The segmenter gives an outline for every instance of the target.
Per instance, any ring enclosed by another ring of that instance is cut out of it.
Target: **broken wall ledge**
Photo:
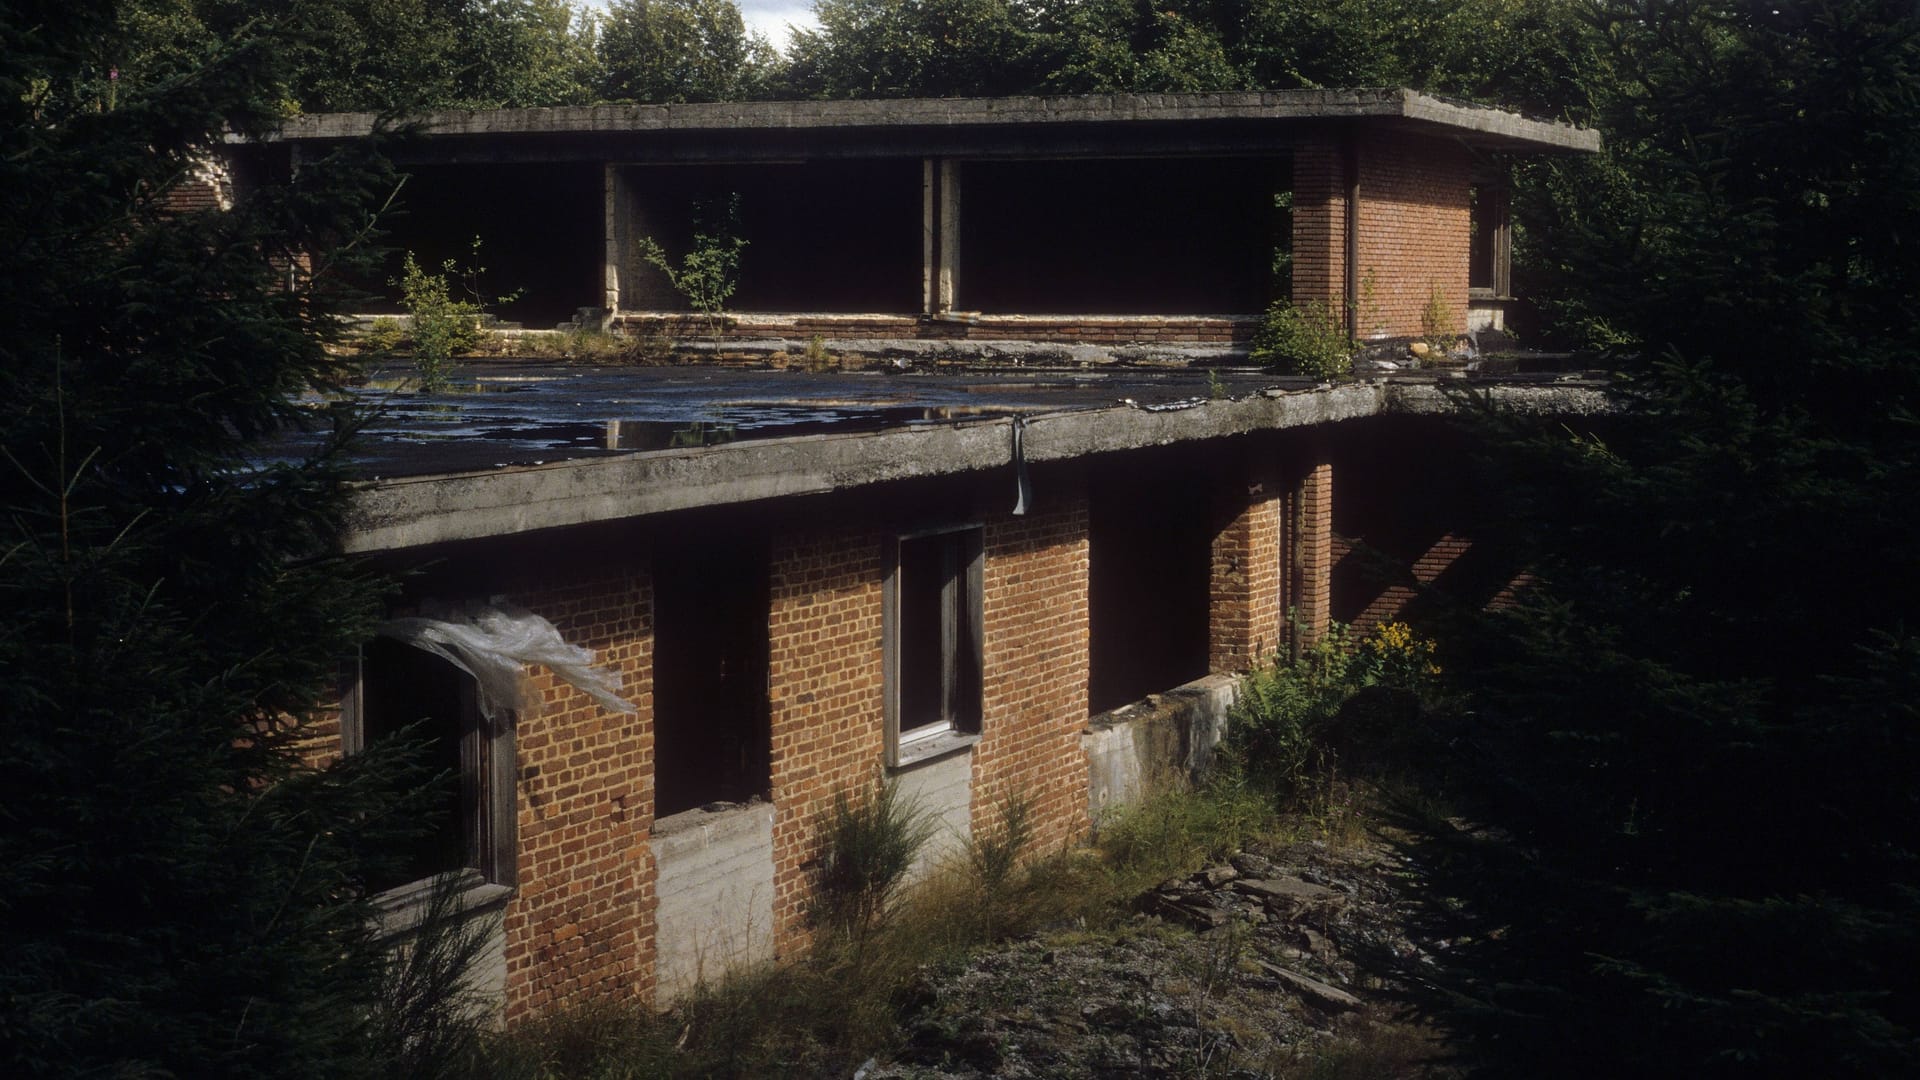
[[[845,490],[883,482],[1006,468],[1013,464],[1013,418],[998,418],[870,432],[773,438],[694,449],[654,451],[485,472],[391,479],[358,485],[343,546],[350,553],[394,550],[715,506]],[[1086,456],[1347,421],[1390,413],[1437,414],[1457,409],[1468,394],[1527,412],[1581,414],[1605,411],[1608,400],[1597,383],[1563,379],[1555,383],[1459,389],[1441,385],[1378,381],[1291,391],[1276,388],[1243,397],[1154,408],[1116,407],[1039,414],[1023,418],[1024,459],[1030,462],[1066,461]]]

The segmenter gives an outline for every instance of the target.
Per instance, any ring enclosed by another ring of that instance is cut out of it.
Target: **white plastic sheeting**
[[[539,702],[527,679],[526,665],[540,663],[611,711],[632,713],[638,708],[621,697],[622,685],[619,673],[596,665],[592,650],[567,643],[551,623],[535,613],[507,606],[484,605],[459,611],[393,619],[377,628],[375,633],[433,653],[474,677],[479,689],[478,704],[490,724],[498,722],[508,709],[525,718],[537,713]]]

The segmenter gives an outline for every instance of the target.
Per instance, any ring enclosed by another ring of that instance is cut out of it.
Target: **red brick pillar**
[[[1209,620],[1209,670],[1216,672],[1243,672],[1264,662],[1280,646],[1283,617],[1281,536],[1285,498],[1276,485],[1256,482],[1226,493],[1229,503],[1212,541]]]
[[[884,751],[882,536],[853,529],[776,537],[772,553],[769,628],[770,780],[774,805],[774,946],[782,956],[807,945],[806,907],[811,885],[807,865],[816,852],[815,822],[838,790],[862,797],[877,782]]]
[[[1334,559],[1332,535],[1333,503],[1333,472],[1330,462],[1320,460],[1308,468],[1291,493],[1289,555],[1293,588],[1290,599],[1295,626],[1295,646],[1301,648],[1309,646],[1327,631],[1331,620],[1331,571]]]
[[[1297,304],[1320,301],[1339,314],[1344,301],[1346,226],[1346,152],[1344,142],[1334,137],[1316,137],[1304,140],[1294,147],[1292,187],[1292,241],[1293,245],[1292,300]]]

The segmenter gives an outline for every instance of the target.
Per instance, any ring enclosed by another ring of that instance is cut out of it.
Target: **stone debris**
[[[866,1080],[973,1080],[977,1078],[1262,1077],[1356,1024],[1372,1023],[1393,1011],[1382,994],[1408,966],[1429,963],[1434,944],[1412,940],[1406,925],[1409,906],[1400,894],[1410,869],[1400,856],[1379,846],[1334,850],[1317,841],[1252,851],[1157,886],[1139,899],[1134,920],[1108,935],[1062,929],[981,954],[961,972],[930,974],[915,989],[905,1048],[861,1069]]]

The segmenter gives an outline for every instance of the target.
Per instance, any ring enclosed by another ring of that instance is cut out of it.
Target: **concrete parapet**
[[[1157,791],[1185,789],[1212,764],[1217,747],[1225,735],[1229,713],[1238,695],[1240,676],[1216,673],[1093,718],[1083,736],[1090,772],[1090,802],[1096,828],[1104,812],[1139,803]]]

